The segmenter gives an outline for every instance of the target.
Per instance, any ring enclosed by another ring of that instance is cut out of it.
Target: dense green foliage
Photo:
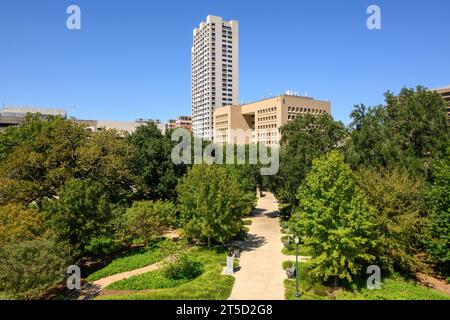
[[[180,222],[187,236],[192,239],[206,242],[209,246],[215,243],[219,244],[227,242],[239,233],[243,225],[241,218],[250,212],[251,207],[253,203],[248,203],[249,196],[242,188],[234,174],[230,174],[225,167],[216,165],[196,165],[191,168],[187,174],[180,182],[177,188],[180,216]],[[251,196],[255,197],[254,192]]]
[[[77,150],[86,139],[88,133],[83,127],[57,117],[51,118],[46,121],[39,120],[38,116],[30,116],[20,127],[8,127],[5,134],[0,134],[0,204],[12,202],[20,203],[27,205],[33,202],[40,202],[43,198],[55,196],[60,187],[69,179],[74,177],[76,169]]]
[[[70,251],[68,247],[61,243],[46,239],[38,239],[40,240],[23,241],[18,243],[10,244],[0,247],[0,291],[4,292],[8,297],[23,299],[37,299],[47,290],[60,283],[64,279],[67,268],[70,264]]]
[[[139,127],[129,138],[129,142],[136,147],[137,150],[133,157],[132,165],[135,174],[138,178],[138,182],[137,186],[138,190],[136,197],[140,199],[154,200],[159,199],[163,199],[176,200],[176,193],[175,189],[179,179],[186,171],[186,166],[178,166],[174,164],[171,159],[171,155],[173,144],[171,140],[171,136],[162,134],[154,123],[148,123]]]
[[[114,211],[108,197],[104,192],[102,185],[98,182],[90,180],[84,180],[74,179],[69,181],[63,186],[58,194],[58,199],[49,200],[44,206],[45,210],[46,222],[61,241],[66,241],[75,249],[83,251],[85,246],[89,243],[92,238],[112,232],[110,228],[110,222],[114,217]]]
[[[381,290],[372,290],[368,289],[363,285],[357,287],[353,290],[344,289],[338,290],[332,287],[326,286],[309,275],[309,271],[312,266],[308,263],[299,263],[299,282],[300,300],[449,300],[450,297],[433,289],[420,286],[396,274],[382,278]],[[285,298],[288,300],[295,300],[295,281],[291,280],[285,280]],[[291,266],[292,262],[288,261],[282,265],[285,268]]]
[[[446,105],[442,98],[436,93],[418,86],[417,90],[403,88],[398,96],[390,92],[385,93],[386,102],[384,106],[369,108],[363,105],[356,106],[351,114],[352,124],[351,138],[346,145],[346,156],[348,163],[355,167],[373,168],[384,167],[405,167],[412,175],[428,175],[433,160],[444,156],[449,144],[449,134],[445,115]]]
[[[359,185],[363,188],[371,204],[376,210],[375,221],[379,240],[376,254],[377,258],[377,263],[381,268],[391,272],[395,270],[405,272],[415,272],[422,266],[416,255],[422,250],[421,237],[425,233],[426,219],[424,213],[426,209],[423,191],[423,182],[417,178],[413,178],[403,169],[395,169],[391,172],[381,168],[380,171],[368,170],[360,170],[358,174]]]
[[[71,120],[54,117],[29,116],[21,126],[8,128],[0,137],[0,249],[2,262],[0,278],[0,297],[33,298],[63,281],[60,270],[85,258],[102,259],[129,250],[129,254],[115,259],[109,265],[89,276],[90,280],[146,266],[170,257],[182,259],[168,268],[136,277],[116,285],[131,288],[161,288],[135,298],[161,299],[187,298],[206,299],[227,297],[234,279],[220,275],[224,254],[200,250],[191,258],[180,258],[179,253],[184,251],[187,240],[209,245],[228,243],[246,234],[242,220],[256,205],[255,192],[258,186],[271,188],[282,203],[283,232],[300,234],[302,254],[312,255],[312,265],[304,270],[318,285],[311,290],[316,298],[322,297],[325,290],[321,282],[336,280],[349,284],[362,275],[369,264],[376,264],[391,274],[423,271],[425,262],[448,277],[450,261],[449,131],[445,117],[445,103],[438,94],[419,87],[415,89],[403,89],[397,97],[388,91],[385,105],[376,107],[356,106],[351,115],[352,122],[349,128],[327,116],[302,115],[281,128],[280,170],[276,176],[260,176],[261,164],[218,164],[219,147],[203,140],[202,147],[211,146],[213,165],[174,164],[170,155],[174,146],[170,133],[165,135],[151,122],[143,124],[131,135],[113,130],[93,132]],[[171,227],[177,227],[183,242],[159,241],[158,237]],[[193,279],[172,279],[167,272],[171,267],[173,274],[199,274]],[[414,290],[401,281],[393,280],[392,287],[403,287],[414,295]],[[293,245],[288,245],[284,252],[292,254]],[[137,249],[133,246],[146,244],[147,248]],[[251,146],[245,146],[247,160]],[[225,160],[227,147],[223,147]]]
[[[435,164],[433,171],[433,183],[428,198],[428,203],[431,209],[429,220],[429,229],[431,238],[428,243],[428,250],[433,260],[437,265],[439,271],[440,271],[450,279],[450,157]]]
[[[169,227],[175,223],[176,215],[176,206],[169,202],[155,201],[142,201],[138,202],[134,202],[132,206],[126,212],[124,216],[125,224],[125,231],[130,237],[142,240],[145,244],[159,236],[162,236],[164,232],[168,230]]]
[[[0,247],[7,244],[28,240],[32,240],[42,235],[44,231],[43,218],[41,214],[35,209],[28,209],[20,205],[14,204],[7,204],[9,205],[0,206]]]
[[[415,89],[403,89],[398,96],[387,91],[385,105],[368,108],[363,105],[356,106],[351,115],[352,120],[348,137],[340,140],[324,149],[322,144],[315,142],[321,153],[334,149],[342,149],[346,160],[338,159],[335,165],[318,160],[317,165],[321,162],[322,171],[307,166],[304,158],[297,158],[297,171],[292,164],[285,175],[297,176],[298,202],[282,197],[288,204],[283,206],[283,217],[288,217],[293,210],[289,231],[302,236],[306,245],[312,249],[313,263],[309,274],[324,281],[330,276],[349,279],[359,271],[350,267],[351,262],[344,259],[358,259],[358,254],[369,255],[353,265],[361,268],[370,261],[389,273],[400,272],[408,274],[426,270],[423,252],[428,251],[430,259],[444,275],[448,275],[449,255],[449,180],[448,151],[450,140],[445,111],[446,104],[438,94],[419,87]],[[294,131],[283,137],[282,148],[293,150],[304,150],[308,142],[299,143],[304,135]],[[316,122],[305,117],[288,124],[285,128],[303,123],[299,130],[313,126]],[[353,222],[368,233],[355,237]],[[340,242],[356,250],[346,255]],[[312,158],[319,157],[317,153],[306,151]],[[341,173],[337,174],[332,168],[340,168]],[[286,168],[286,164],[282,160],[281,168]],[[293,184],[286,189],[293,192]],[[363,241],[369,241],[373,245],[366,245]]]
[[[335,121],[328,115],[317,116],[309,115],[302,117],[298,117],[281,128],[281,132],[280,167],[279,172],[273,179],[272,186],[280,201],[288,202],[295,205],[299,202],[296,197],[296,192],[302,183],[311,168],[313,159],[321,155],[338,147],[343,141],[347,133],[343,123]]]
[[[339,279],[351,282],[366,265],[370,265],[376,258],[370,253],[376,244],[375,226],[372,221],[373,211],[361,189],[357,185],[356,180],[350,168],[344,162],[344,157],[337,152],[332,152],[327,155],[314,161],[311,173],[306,178],[304,184],[300,187],[297,196],[300,205],[291,218],[292,229],[296,234],[301,235],[303,241],[312,251],[312,264],[311,275],[326,280]]]
[[[163,271],[165,276],[168,278],[176,280],[187,279],[193,279],[201,275],[203,271],[203,267],[202,263],[194,259],[190,255],[184,254],[176,258],[177,259],[166,266]]]

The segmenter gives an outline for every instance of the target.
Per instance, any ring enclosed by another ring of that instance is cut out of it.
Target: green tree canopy
[[[416,256],[422,249],[422,240],[426,223],[425,211],[426,212],[423,181],[419,178],[412,178],[405,169],[396,169],[389,171],[385,169],[376,170],[368,169],[361,169],[357,174],[358,181],[368,198],[369,202],[376,210],[376,220],[378,243],[376,253],[378,266],[388,271],[415,272],[423,265]]]
[[[42,235],[45,229],[42,215],[35,209],[31,208],[26,208],[21,205],[13,204],[8,204],[0,207],[0,247],[10,243],[16,243],[21,241],[32,240]]]
[[[248,197],[240,185],[235,175],[229,174],[224,166],[212,165],[194,165],[182,179],[177,187],[180,216],[180,222],[187,236],[192,239],[203,241],[210,245],[215,243],[219,244],[228,242],[231,239],[240,231],[243,225],[241,217],[249,213]]]
[[[450,157],[447,157],[447,159],[437,162],[433,168],[433,183],[428,198],[428,203],[431,209],[429,220],[429,228],[431,239],[428,245],[429,249],[428,250],[433,260],[437,265],[438,268],[445,276],[450,277]]]
[[[44,203],[44,211],[47,225],[55,234],[59,240],[69,243],[72,247],[82,253],[86,246],[95,237],[110,233],[112,227],[111,223],[114,218],[114,208],[101,183],[91,180],[86,180],[72,179],[65,184],[58,194],[57,198],[49,200]]]
[[[187,169],[185,165],[176,165],[172,162],[171,157],[172,148],[174,144],[171,140],[170,134],[163,135],[154,123],[149,123],[139,126],[133,134],[129,138],[130,143],[137,148],[132,161],[133,171],[138,178],[138,198],[151,200],[162,199],[174,200],[176,197],[176,193],[175,189],[179,178],[185,173]]]
[[[104,130],[93,134],[88,140],[87,138],[77,150],[77,156],[75,166],[76,174],[76,178],[81,179],[90,179],[101,184],[104,192],[108,194],[109,200],[113,203],[117,203],[128,204],[131,199],[136,178],[132,171],[131,162],[136,151],[132,145],[128,144],[127,140],[121,137],[117,131],[113,130]]]
[[[304,183],[299,189],[297,195],[299,206],[290,219],[291,229],[297,234],[301,236],[304,244],[312,248],[312,264],[311,275],[326,281],[340,279],[350,283],[363,270],[375,260],[375,256],[371,253],[376,245],[376,239],[375,226],[373,222],[373,210],[368,203],[367,199],[358,186],[351,170],[344,162],[344,156],[334,151],[322,157],[313,161],[312,171],[307,175]]]
[[[413,175],[419,174],[428,176],[433,160],[443,157],[449,144],[449,131],[446,120],[446,103],[437,93],[430,91],[418,86],[416,90],[403,88],[398,96],[389,91],[385,95],[386,101],[384,106],[369,108],[363,105],[356,106],[351,115],[352,121],[351,125],[352,129],[351,138],[346,145],[346,159],[354,167],[372,167],[376,169],[380,166],[387,167],[404,167]]]
[[[72,264],[71,252],[65,244],[49,239],[37,239],[29,241],[25,241],[18,243],[13,243],[0,247],[0,291],[6,294],[8,298],[17,299],[38,299],[48,290],[59,284],[64,280],[68,266]]]
[[[176,206],[170,202],[156,201],[140,201],[133,203],[132,207],[127,210],[124,217],[126,231],[131,237],[139,239],[148,244],[153,239],[160,236],[174,224],[176,220]]]
[[[313,159],[321,155],[338,147],[340,143],[343,143],[347,133],[343,123],[335,121],[328,115],[315,116],[311,115],[306,115],[301,117],[297,117],[294,121],[288,123],[281,128],[281,134],[280,167],[278,175],[275,176],[275,191],[280,200],[296,205],[298,203],[295,193],[311,168]]]
[[[67,180],[73,177],[76,166],[77,150],[85,140],[88,134],[84,127],[59,117],[51,117],[41,120],[38,115],[34,116],[28,116],[26,120],[21,126],[8,128],[4,134],[0,134],[0,181],[0,203],[19,202],[26,205],[34,201],[40,201],[45,197],[55,196],[60,186]]]

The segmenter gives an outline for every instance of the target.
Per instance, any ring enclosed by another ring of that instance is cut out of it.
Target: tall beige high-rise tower
[[[192,61],[192,126],[194,135],[210,140],[213,140],[213,115],[215,108],[230,105],[238,105],[239,65],[239,24],[237,20],[225,21],[220,17],[208,15],[206,22],[201,22],[199,28],[195,28],[193,34]]]

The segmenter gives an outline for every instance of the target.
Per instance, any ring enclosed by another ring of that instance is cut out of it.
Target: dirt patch
[[[415,276],[417,281],[422,285],[436,290],[443,293],[450,295],[450,284],[448,283],[443,279],[434,276],[421,273],[417,273]]]

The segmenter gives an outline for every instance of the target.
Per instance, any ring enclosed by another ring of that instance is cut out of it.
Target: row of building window
[[[326,113],[326,111],[322,109],[318,109],[306,107],[288,107],[288,112],[302,113],[306,113],[321,114]]]
[[[275,115],[271,115],[273,116],[269,116],[259,117],[256,119],[259,121],[272,121],[277,119],[277,116]]]
[[[276,107],[273,107],[269,108],[257,110],[257,114],[262,114],[267,113],[276,112]]]

